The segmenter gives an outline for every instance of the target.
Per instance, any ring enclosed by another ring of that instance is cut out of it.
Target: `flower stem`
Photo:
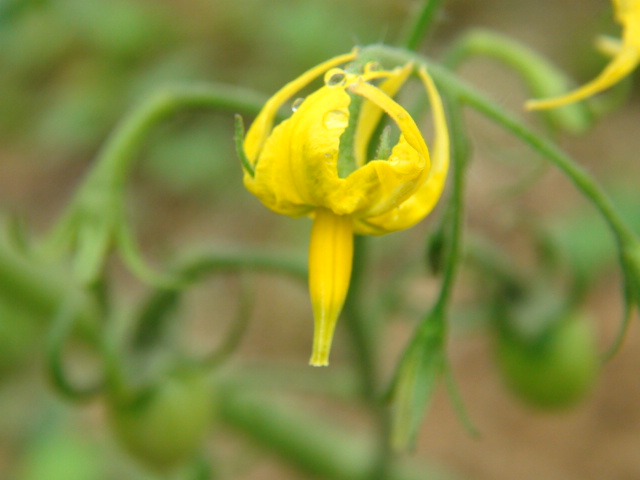
[[[135,108],[131,114],[125,117],[107,140],[99,154],[95,171],[96,176],[109,172],[115,185],[122,186],[128,175],[132,163],[148,133],[152,128],[177,112],[188,109],[202,109],[223,110],[257,114],[265,101],[261,95],[245,89],[223,85],[192,85],[165,88],[152,95],[143,103]]]
[[[367,237],[358,235],[354,239],[354,250],[351,280],[347,297],[343,308],[346,326],[350,336],[362,382],[362,390],[364,398],[374,398],[376,390],[377,368],[375,364],[373,338],[371,331],[365,324],[365,316],[362,310],[361,300],[363,277],[365,266],[367,242]]]
[[[399,45],[411,50],[417,50],[429,29],[432,25],[439,8],[443,0],[423,0],[418,13],[412,17],[406,28]]]
[[[99,339],[98,325],[94,313],[94,307],[78,286],[68,281],[68,272],[63,271],[30,259],[13,251],[5,242],[0,240],[0,301],[16,306],[36,320],[49,319],[59,310],[61,299],[80,296],[82,300],[77,312],[77,329],[88,341],[95,342]]]
[[[291,404],[274,397],[273,392],[261,392],[238,385],[221,385],[219,407],[220,417],[223,422],[237,431],[241,432],[258,445],[286,461],[290,465],[309,477],[336,480],[372,480],[371,464],[375,461],[376,452],[371,450],[371,439],[340,428],[330,426],[326,420],[315,417]],[[392,480],[435,480],[441,478],[454,479],[423,464],[419,465],[404,459],[390,470],[388,478]]]
[[[348,329],[355,353],[361,381],[362,394],[370,409],[377,432],[376,455],[372,458],[368,480],[383,480],[390,478],[390,474],[393,464],[393,456],[389,442],[391,426],[389,413],[382,403],[378,390],[378,366],[376,362],[376,333],[371,322],[363,309],[362,294],[367,251],[367,237],[358,235],[354,239],[354,254],[351,281],[349,291],[344,307],[345,324]]]
[[[450,136],[452,140],[452,150],[453,168],[451,197],[448,209],[446,223],[450,230],[448,235],[449,239],[448,252],[445,262],[443,279],[440,292],[434,308],[446,311],[446,307],[450,300],[457,271],[462,255],[462,237],[464,214],[465,173],[469,154],[469,147],[462,116],[462,112],[459,103],[451,99],[447,100],[450,129]],[[443,314],[442,318],[447,317]]]
[[[171,275],[181,279],[184,288],[210,275],[231,272],[243,273],[248,272],[261,272],[284,275],[305,285],[308,277],[306,264],[302,258],[298,259],[275,252],[260,252],[248,251],[232,251],[202,252],[191,254],[179,261],[171,270]],[[143,349],[152,348],[164,331],[166,323],[179,301],[181,293],[179,289],[159,287],[153,290],[144,302],[137,316],[137,322],[132,335],[132,345],[134,349]]]

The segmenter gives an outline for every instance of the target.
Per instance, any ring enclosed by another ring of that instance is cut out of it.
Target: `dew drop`
[[[325,127],[330,129],[345,128],[348,124],[348,115],[345,111],[339,110],[333,110],[326,113],[323,118],[323,122]]]
[[[326,72],[324,79],[326,85],[330,87],[340,86],[344,86],[346,83],[346,74],[343,70],[338,68],[334,68]]]
[[[291,110],[294,112],[298,110],[298,109],[304,101],[305,99],[302,97],[298,97],[300,98],[295,99],[292,104],[291,106]]]

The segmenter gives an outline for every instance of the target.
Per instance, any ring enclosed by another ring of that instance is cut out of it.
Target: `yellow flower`
[[[336,67],[357,58],[355,51],[318,65],[281,89],[267,102],[251,126],[244,139],[244,185],[271,210],[294,217],[308,215],[314,218],[309,253],[309,286],[315,321],[313,351],[310,363],[316,366],[327,365],[335,325],[344,303],[350,282],[354,234],[378,235],[410,227],[426,216],[436,203],[444,186],[448,165],[449,141],[442,103],[434,84],[424,68],[418,72],[427,90],[433,112],[436,141],[432,160],[418,127],[407,111],[392,99],[413,71],[413,64],[391,70],[376,70],[368,63],[362,73],[353,73]],[[385,112],[400,129],[400,139],[383,158],[367,161],[367,149],[377,125]],[[273,128],[275,116],[280,107],[316,78],[324,74],[325,85],[302,100],[294,101],[294,113]],[[362,103],[354,127],[349,107],[357,97]],[[350,155],[353,161],[353,171],[343,172],[344,154]],[[349,126],[351,134],[341,138]]]
[[[525,105],[528,110],[554,108],[585,99],[606,89],[618,82],[632,72],[640,62],[640,0],[613,0],[616,19],[623,27],[622,42],[614,44],[613,42],[600,42],[601,48],[613,54],[613,58],[597,78],[579,88],[562,96],[554,98],[528,101]]]

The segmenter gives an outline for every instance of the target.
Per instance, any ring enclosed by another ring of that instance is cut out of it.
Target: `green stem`
[[[111,174],[115,185],[121,186],[127,178],[132,163],[141,146],[145,140],[149,130],[177,112],[188,109],[200,109],[204,108],[257,114],[266,100],[263,96],[242,88],[223,85],[193,85],[187,86],[171,87],[159,90],[123,120],[108,139],[98,156],[98,166],[95,173],[97,177],[102,175],[105,170]]]
[[[180,278],[190,281],[195,281],[201,276],[210,274],[215,272],[228,271],[248,270],[282,274],[306,283],[308,276],[306,261],[303,256],[297,257],[287,254],[275,252],[263,251],[259,254],[255,251],[241,251],[200,252],[192,254],[179,261],[172,271]]]
[[[443,279],[440,292],[434,308],[439,309],[444,313],[450,300],[458,268],[462,255],[462,237],[464,214],[465,175],[469,152],[469,147],[460,106],[457,101],[449,99],[447,105],[451,108],[447,108],[450,128],[450,136],[452,143],[452,158],[453,162],[452,191],[446,219],[449,230],[448,254],[445,260]],[[445,318],[446,314],[436,317]]]
[[[408,25],[402,39],[399,43],[399,46],[402,46],[410,50],[417,50],[429,29],[432,25],[436,15],[443,0],[423,0],[420,10],[417,15],[413,16],[412,21]]]
[[[362,383],[363,394],[365,398],[372,399],[376,397],[377,368],[375,361],[373,339],[370,328],[366,325],[366,319],[362,309],[361,296],[366,254],[367,238],[359,235],[354,237],[354,254],[352,272],[349,290],[343,309],[345,321],[354,349]]]
[[[615,209],[610,199],[599,184],[581,167],[568,155],[550,141],[541,137],[527,127],[521,122],[476,92],[468,89],[458,91],[458,97],[463,101],[482,113],[525,142],[536,151],[548,159],[566,175],[572,181],[579,191],[585,195],[599,211],[616,237],[620,246],[628,242],[635,241],[635,236]]]
[[[376,460],[370,437],[357,436],[351,431],[327,424],[326,420],[312,416],[293,405],[274,398],[273,391],[262,395],[255,392],[248,392],[243,388],[227,387],[220,390],[219,410],[221,419],[234,429],[243,433],[261,447],[282,458],[301,472],[313,478],[324,478],[334,480],[371,480],[371,465]],[[405,461],[391,470],[389,478],[395,480],[433,480],[446,478],[452,480],[450,476],[445,476],[423,465],[415,465]]]
[[[248,280],[244,275],[240,279],[240,292],[237,302],[237,312],[229,329],[225,334],[222,341],[216,350],[215,350],[207,357],[201,363],[209,369],[213,369],[219,366],[228,360],[238,349],[247,331],[254,306],[254,296]]]
[[[97,379],[90,385],[78,386],[70,379],[64,363],[64,348],[74,332],[81,300],[78,296],[63,299],[57,313],[51,320],[51,328],[49,329],[46,362],[49,375],[53,387],[66,398],[72,401],[86,401],[92,398],[102,390],[102,378]]]
[[[386,408],[382,405],[377,391],[378,371],[376,360],[375,335],[372,331],[371,324],[363,310],[362,291],[366,261],[367,236],[355,236],[354,241],[354,253],[352,273],[349,291],[343,310],[346,323],[355,352],[358,367],[362,384],[362,393],[370,408],[377,430],[377,453],[371,462],[369,480],[384,480],[388,478],[393,458],[389,445],[390,421]]]
[[[56,224],[44,245],[45,254],[61,255],[73,246],[76,277],[87,286],[100,281],[106,256],[114,246],[119,247],[124,260],[130,269],[145,282],[168,285],[175,283],[174,279],[157,274],[144,261],[125,219],[123,194],[125,184],[132,166],[151,129],[176,112],[188,109],[228,110],[255,113],[259,111],[264,100],[261,96],[241,88],[218,85],[192,85],[165,88],[156,92],[124,118],[107,140],[97,157],[96,164],[89,172],[66,211]]]
[[[80,298],[77,313],[76,323],[80,332],[90,341],[97,341],[98,333],[95,310],[87,296],[82,293],[78,286],[68,281],[69,273],[17,254],[8,247],[4,242],[0,241],[0,301],[14,305],[36,319],[49,321],[59,309],[63,298]]]
[[[447,311],[460,263],[463,257],[464,204],[464,196],[466,189],[466,176],[468,163],[470,155],[470,147],[463,116],[462,107],[456,99],[446,97],[446,102],[452,146],[452,161],[453,165],[452,190],[449,206],[448,224],[450,229],[449,236],[448,254],[445,260],[444,275],[440,293],[435,308],[441,310],[442,314],[433,317],[447,320]],[[473,436],[477,436],[478,432],[470,419],[459,391],[450,365],[445,355],[443,375],[454,408],[460,421]],[[447,325],[442,326],[443,333],[443,349],[446,349]]]
[[[171,271],[171,275],[181,280],[182,286],[194,283],[204,277],[216,273],[253,271],[280,274],[288,276],[302,283],[306,283],[308,276],[306,264],[302,258],[296,259],[280,254],[265,252],[259,253],[248,251],[242,252],[203,252],[193,254],[180,261]],[[180,289],[170,288],[157,288],[149,295],[137,317],[135,330],[132,336],[132,344],[135,349],[141,349],[153,347],[157,340],[161,336],[167,321],[178,305],[181,294]]]
[[[448,98],[449,121],[452,143],[453,172],[451,197],[448,210],[443,222],[443,231],[447,240],[443,279],[437,300],[418,325],[398,365],[392,390],[394,420],[392,436],[393,447],[404,450],[414,445],[418,429],[425,410],[443,373],[449,375],[445,352],[448,331],[447,312],[459,264],[462,256],[461,251],[462,242],[464,181],[468,154],[468,146],[459,103],[453,99]],[[458,397],[456,388],[449,388],[455,400],[454,405],[464,424],[471,425]],[[448,377],[448,386],[453,385],[453,380]]]

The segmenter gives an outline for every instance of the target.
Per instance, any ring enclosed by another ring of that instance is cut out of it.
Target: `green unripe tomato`
[[[214,399],[211,386],[204,375],[192,372],[186,373],[182,372],[168,377],[160,382],[155,388],[128,403],[111,402],[109,406],[109,420],[114,435],[122,447],[135,458],[153,470],[162,471],[175,467],[191,459],[196,453],[205,439],[212,420]]]
[[[512,391],[529,404],[546,409],[559,409],[571,407],[585,397],[596,381],[599,369],[599,361],[594,329],[591,322],[581,315],[575,314],[552,326],[536,339],[528,343],[524,340],[513,335],[502,333],[498,335],[497,348],[497,359],[503,378]]]

